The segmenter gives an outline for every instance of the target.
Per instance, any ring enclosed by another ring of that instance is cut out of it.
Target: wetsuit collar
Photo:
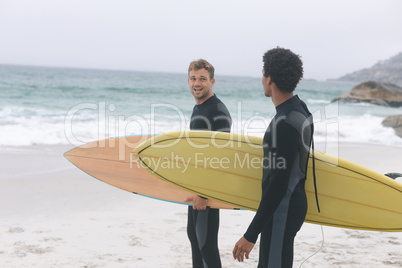
[[[298,95],[294,95],[294,96],[290,98],[284,102],[277,106],[276,105],[276,109],[277,113],[279,113],[284,110],[288,108],[290,106],[300,103],[300,99],[299,99]]]
[[[206,100],[202,103],[197,105],[196,103],[197,108],[198,107],[203,106],[203,105],[208,103],[212,101],[212,100],[217,98],[217,97],[214,93],[213,96],[212,96]]]

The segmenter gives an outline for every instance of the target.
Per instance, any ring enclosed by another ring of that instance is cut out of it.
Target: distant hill
[[[391,59],[381,61],[375,64],[373,67],[364,69],[348,74],[335,80],[344,81],[349,81],[358,83],[371,80],[372,81],[377,81],[391,83],[402,86],[402,52],[401,52],[395,56],[390,58]]]

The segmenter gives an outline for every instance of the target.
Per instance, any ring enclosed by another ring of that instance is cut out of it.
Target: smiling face
[[[197,105],[201,104],[207,100],[209,98],[213,96],[212,88],[215,82],[215,79],[210,79],[210,75],[208,71],[205,69],[199,69],[197,70],[191,70],[189,73],[188,83],[190,88],[190,90],[194,97]]]

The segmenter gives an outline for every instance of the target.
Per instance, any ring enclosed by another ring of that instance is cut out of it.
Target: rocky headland
[[[349,81],[359,83],[366,81],[375,81],[391,83],[397,85],[402,86],[402,52],[394,56],[387,60],[380,61],[370,68],[366,68],[343,76],[335,80],[342,81]]]

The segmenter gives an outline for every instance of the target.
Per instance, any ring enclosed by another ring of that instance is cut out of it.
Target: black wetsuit
[[[193,206],[189,206],[188,211],[188,217],[187,232],[191,245],[192,253],[193,268],[221,268],[221,263],[218,246],[219,214],[219,210],[208,208],[205,210],[193,210]],[[195,105],[191,118],[190,127],[191,130],[204,130],[230,132],[231,124],[231,116],[225,105],[214,95],[208,99],[203,103],[199,105]]]
[[[313,132],[312,117],[305,104],[296,95],[276,107],[277,112],[270,124],[263,139],[264,151],[264,164],[262,182],[262,198],[256,214],[244,236],[249,241],[255,243],[261,232],[259,260],[258,268],[284,268],[292,267],[293,259],[293,249],[294,239],[303,224],[307,211],[307,200],[305,192],[305,185],[307,166]]]

